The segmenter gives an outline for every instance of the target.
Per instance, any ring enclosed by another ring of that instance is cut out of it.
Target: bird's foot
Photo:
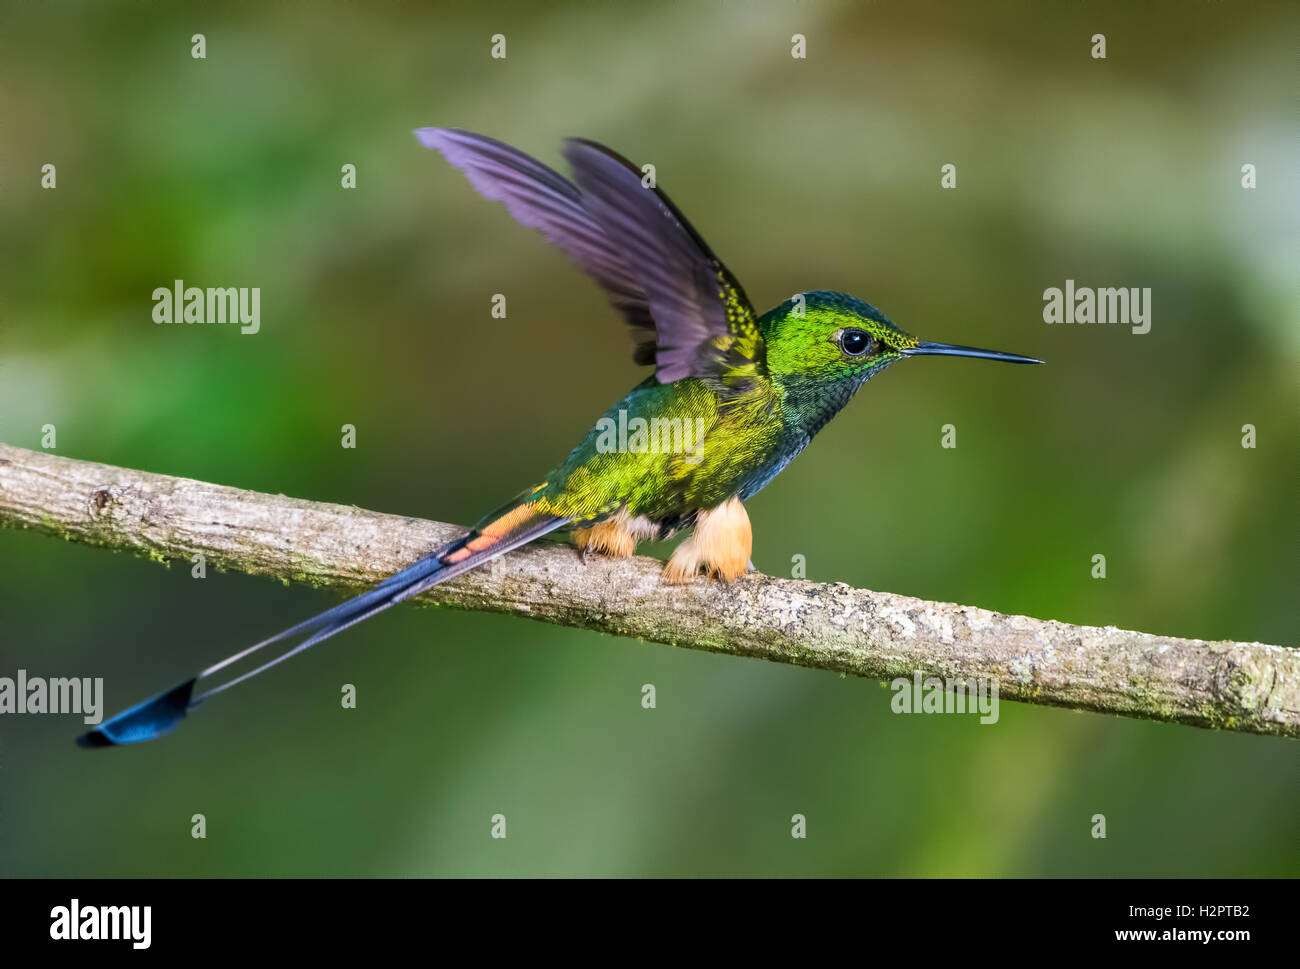
[[[588,555],[593,552],[618,558],[629,557],[635,552],[637,537],[629,526],[629,520],[625,510],[604,521],[587,528],[574,529],[572,533],[573,538],[578,547],[581,560],[586,563]]]
[[[751,568],[752,532],[746,511],[739,499],[733,498],[714,509],[698,512],[693,533],[675,549],[664,571],[664,579],[672,584],[691,581],[702,571],[708,575],[730,583]]]

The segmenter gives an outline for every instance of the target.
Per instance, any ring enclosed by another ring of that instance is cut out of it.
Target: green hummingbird
[[[86,747],[138,742],[168,733],[196,705],[384,609],[551,532],[568,529],[581,552],[630,557],[639,541],[662,539],[690,529],[665,566],[666,581],[691,581],[703,574],[730,582],[751,567],[752,533],[744,504],[790,463],[870,378],[905,358],[927,355],[974,357],[1020,363],[1042,363],[1026,356],[918,340],[865,301],[839,292],[802,292],[758,316],[741,286],[672,201],[630,161],[592,140],[568,139],[563,152],[575,175],[573,181],[501,141],[458,129],[424,128],[414,132],[425,146],[438,150],[484,197],[500,201],[517,221],[538,230],[602,286],[632,332],[635,360],[655,371],[612,407],[558,466],[469,531],[368,591],[203,670],[191,679],[110,719],[79,739]],[[228,670],[266,646],[289,641],[278,655],[237,676]],[[195,695],[195,685],[224,671],[225,679]]]

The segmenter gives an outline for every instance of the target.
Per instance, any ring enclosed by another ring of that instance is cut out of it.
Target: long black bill
[[[1043,364],[1041,360],[1019,355],[971,347],[922,341],[915,347],[902,351],[904,356],[923,355],[939,355],[988,359],[1021,364]]]

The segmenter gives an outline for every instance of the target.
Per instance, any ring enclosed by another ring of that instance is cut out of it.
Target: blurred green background
[[[923,337],[1039,355],[1043,369],[935,359],[899,366],[876,380],[751,507],[759,569],[787,576],[798,553],[812,578],[1078,622],[1205,638],[1296,644],[1297,307],[1294,4],[978,4],[731,3],[279,4],[4,4],[0,38],[0,441],[38,449],[42,424],[57,425],[57,454],[467,524],[557,462],[604,409],[641,378],[618,319],[595,286],[410,134],[419,125],[457,125],[497,136],[555,165],[563,135],[591,136],[645,163],[765,309],[799,289],[847,289]],[[401,608],[364,625],[219,702],[175,738],[94,754],[74,747],[79,717],[0,718],[0,872],[8,874],[831,874],[838,875],[1297,874],[1300,794],[1295,743],[1005,703],[996,727],[962,717],[895,717],[881,684],[485,615]],[[150,562],[0,530],[0,674],[104,676],[108,714],[337,599],[328,592]],[[152,324],[151,292],[179,277],[190,285],[261,287],[261,332]],[[1044,325],[1042,291],[1065,282],[1153,289],[1153,328]],[[339,709],[340,683],[358,685],[359,709]],[[508,320],[489,317],[494,292],[509,295]],[[494,813],[508,816],[508,839],[488,837]],[[57,165],[57,190],[39,188],[42,164]],[[944,163],[958,166],[957,190],[938,187]],[[656,684],[658,709],[640,708],[641,684]],[[189,837],[193,813],[207,815],[207,840]],[[807,815],[807,840],[789,837],[793,813]],[[1240,187],[1242,164],[1258,166],[1258,189]],[[807,60],[789,56],[794,32],[807,35]],[[1108,59],[1088,56],[1096,32],[1107,34]],[[1107,555],[1108,578],[1090,578],[1092,554]],[[1108,817],[1107,840],[1089,837],[1094,813]],[[342,424],[357,425],[357,449],[340,448]],[[507,59],[488,57],[496,32],[507,34]],[[357,189],[339,187],[343,164],[357,165]],[[957,425],[957,449],[939,447],[945,423]],[[1244,423],[1258,427],[1258,448],[1240,447]],[[207,60],[189,56],[196,32],[206,34]]]

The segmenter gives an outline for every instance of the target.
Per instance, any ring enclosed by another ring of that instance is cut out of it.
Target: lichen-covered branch
[[[544,545],[522,550],[423,594],[422,601],[468,609],[498,612],[684,647],[754,657],[881,679],[922,675],[967,680],[997,678],[1001,698],[1254,733],[1300,736],[1300,650],[1274,645],[1181,639],[1106,627],[1080,626],[854,588],[751,574],[729,585],[703,580],[685,586],[662,583],[659,562],[646,558],[581,560],[570,546]],[[463,531],[458,526],[267,494],[54,456],[0,444],[0,524],[159,559],[191,561],[198,552],[219,569],[358,590],[392,573]]]

